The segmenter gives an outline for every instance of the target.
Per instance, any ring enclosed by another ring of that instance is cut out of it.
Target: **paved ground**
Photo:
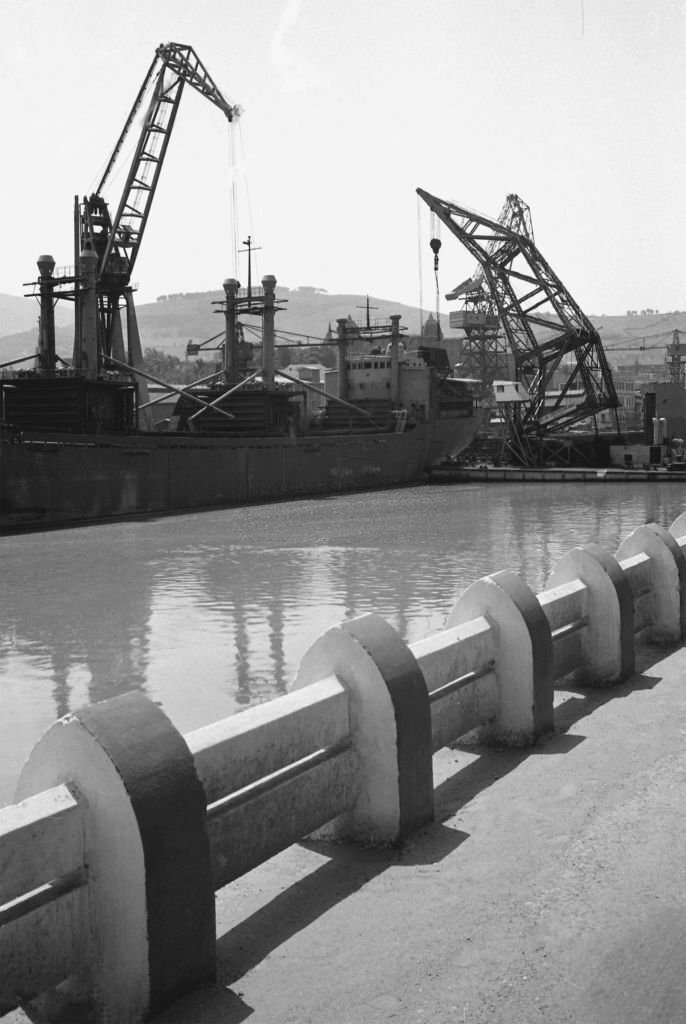
[[[297,845],[219,893],[219,984],[188,998],[158,1019],[159,1024],[371,1024],[424,1021],[439,1024],[684,1024],[686,1011],[686,649],[660,658],[646,657],[633,681],[614,690],[559,692],[555,736],[532,751],[498,751],[465,747],[444,751],[436,757],[437,821],[399,850],[358,849],[330,844]]]
[[[656,653],[642,658],[642,671],[629,683],[613,690],[560,692],[555,736],[532,751],[446,750],[436,757],[437,821],[397,852],[317,844],[294,847],[223,891],[219,897],[219,984],[162,1016],[162,1024],[310,1024],[367,1024],[426,1021],[435,1024],[684,1024],[686,1011],[686,649],[655,661]]]

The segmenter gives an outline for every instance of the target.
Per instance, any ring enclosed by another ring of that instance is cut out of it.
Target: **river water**
[[[601,483],[439,485],[226,510],[183,516],[7,537],[0,541],[0,804],[11,801],[19,768],[40,735],[56,718],[81,705],[137,688],[158,702],[183,732],[284,692],[305,651],[323,631],[347,617],[375,611],[392,623],[409,643],[441,628],[456,596],[473,580],[506,567],[520,573],[534,590],[541,590],[557,560],[574,545],[596,540],[612,552],[634,527],[651,520],[667,526],[686,508],[686,492],[680,483],[626,485]]]

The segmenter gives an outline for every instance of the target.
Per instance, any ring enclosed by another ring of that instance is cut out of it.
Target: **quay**
[[[386,1024],[412,1021],[447,1024],[680,1024],[686,1017],[686,980],[683,969],[686,884],[684,802],[686,778],[686,654],[681,649],[654,663],[645,650],[640,671],[618,687],[559,693],[555,736],[526,751],[464,745],[435,756],[436,819],[395,851],[326,844],[297,844],[218,895],[218,986],[191,996],[160,1018],[160,1024],[320,1024]]]
[[[686,482],[686,471],[675,471],[660,467],[641,469],[590,467],[531,467],[451,464],[447,463],[431,467],[430,478],[432,483],[482,483],[486,482],[511,483],[534,482],[557,483],[565,482],[572,483],[584,482],[589,483],[682,483]]]
[[[0,811],[0,1009],[11,1023],[22,1020],[132,1024],[151,1016],[165,1024],[392,1021],[612,1024],[627,1021],[675,1022],[684,1019],[686,984],[682,963],[684,932],[683,795],[686,723],[686,514],[666,529],[651,523],[637,529],[612,554],[593,544],[575,548],[558,562],[545,590],[535,595],[518,575],[500,571],[469,586],[449,612],[445,629],[409,646],[376,614],[349,620],[314,640],[287,695],[181,737],[159,708],[138,692],[80,709],[55,724],[36,745],[18,781],[16,803]]]

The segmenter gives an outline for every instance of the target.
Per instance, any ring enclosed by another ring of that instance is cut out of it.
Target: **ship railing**
[[[40,996],[41,1020],[64,1013],[69,1000],[88,1004],[91,1021],[138,1020],[213,976],[215,949],[214,892],[295,842],[312,835],[369,843],[400,842],[434,817],[432,754],[478,728],[480,739],[519,746],[539,742],[553,731],[555,687],[612,685],[632,676],[638,644],[674,645],[686,637],[686,512],[667,530],[653,523],[638,527],[612,554],[592,543],[575,548],[558,561],[543,591],[536,595],[519,575],[505,570],[475,581],[458,597],[441,631],[408,645],[380,615],[365,615],[328,630],[308,648],[288,694],[181,736],[159,707],[138,691],[76,711],[49,729],[33,750],[20,776],[16,803],[0,811],[0,1013]]]

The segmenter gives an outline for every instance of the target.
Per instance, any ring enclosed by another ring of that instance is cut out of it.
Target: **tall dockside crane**
[[[601,411],[618,408],[619,402],[599,334],[538,250],[532,237],[453,203],[436,197],[421,189],[416,189],[419,195],[479,263],[514,359],[516,379],[528,390],[529,400],[518,407],[511,419],[509,444],[514,457],[527,465],[543,460],[556,448],[555,436],[584,420],[595,417]],[[566,375],[561,387],[553,388],[553,375],[562,367]]]
[[[120,311],[123,303],[127,311],[128,365],[138,365],[141,357],[132,293],[131,276],[138,255],[184,88],[188,84],[215,104],[231,123],[240,111],[225,98],[190,45],[168,42],[159,46],[97,188],[89,197],[75,198],[74,223],[75,268],[74,299],[76,304],[74,358],[73,366],[91,376],[97,375],[108,357],[125,361]],[[103,195],[127,136],[152,86],[152,94],[116,212],[112,216]]]
[[[159,45],[96,191],[89,196],[74,200],[74,268],[57,270],[53,256],[44,254],[38,258],[39,279],[29,283],[40,303],[37,367],[31,375],[18,376],[5,394],[5,408],[11,403],[14,422],[37,423],[46,428],[78,432],[120,431],[133,429],[147,420],[147,380],[157,381],[142,369],[143,359],[133,300],[132,274],[140,248],[184,87],[191,86],[217,106],[231,123],[241,111],[224,97],[190,45],[175,43]],[[129,132],[142,109],[142,124],[119,203],[113,216],[103,194]],[[73,359],[71,365],[56,354],[54,306],[58,298],[75,302]],[[121,311],[126,310],[126,347],[124,340]],[[209,405],[200,397],[195,398],[196,405]]]

